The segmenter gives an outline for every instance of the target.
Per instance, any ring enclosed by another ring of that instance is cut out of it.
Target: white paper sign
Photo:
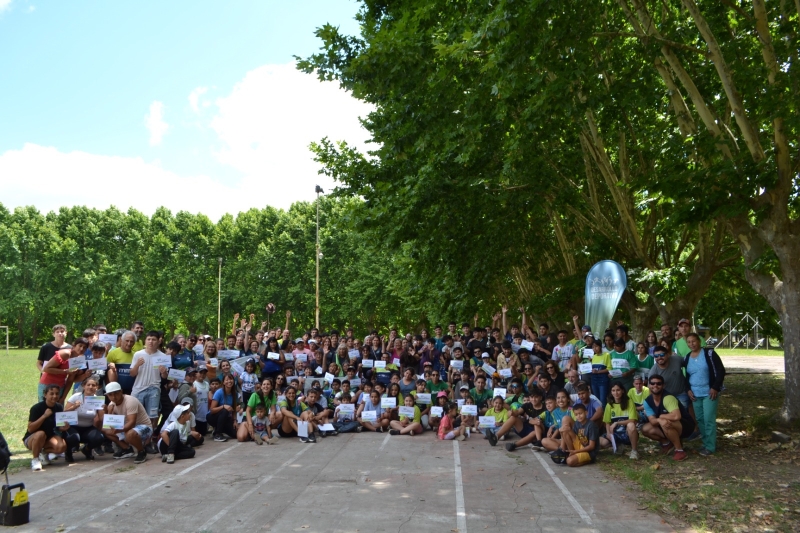
[[[307,362],[308,360],[308,355],[305,353],[299,353],[295,355],[295,360],[299,362]]]
[[[61,412],[55,413],[56,422],[56,426],[63,426],[65,422],[73,426],[77,426],[78,422],[78,411],[71,411],[67,412]]]
[[[210,358],[209,363],[212,366],[218,366],[218,359],[216,358]]]
[[[268,352],[267,357],[270,360],[279,360],[280,358],[280,354],[278,353],[272,352]]]
[[[348,380],[352,389],[356,389],[360,387],[361,383],[361,379],[359,378],[353,378]]]
[[[441,418],[443,415],[443,409],[444,408],[436,406],[438,407],[431,407],[431,409],[430,413],[432,417],[436,417]]]
[[[458,370],[462,370],[464,365],[464,361],[462,360],[455,360],[455,359],[450,361],[450,367]]]
[[[234,371],[241,375],[245,372],[244,368],[238,363],[234,362],[231,366]]]
[[[502,377],[507,378],[511,378],[513,374],[512,369],[509,368],[499,369],[499,375]]]
[[[297,433],[299,438],[308,437],[308,422],[306,421],[297,421]]]
[[[381,407],[384,408],[392,408],[396,407],[396,398],[392,397],[382,397],[381,400]]]
[[[358,349],[353,349],[348,351],[348,355],[350,359],[356,359],[358,358],[360,354]]]
[[[87,361],[88,367],[91,370],[106,370],[108,365],[107,364],[107,359],[104,357],[101,358],[93,359]]]
[[[399,408],[399,416],[404,416],[413,419],[415,414],[415,409],[412,407],[409,407],[403,406]]]
[[[612,368],[615,369],[629,369],[629,363],[627,360],[623,359],[612,359]]]
[[[428,405],[432,403],[431,393],[417,393],[416,395],[417,399],[417,403],[425,405]]]
[[[592,364],[590,363],[583,363],[578,365],[578,369],[580,374],[591,374],[592,372]]]
[[[534,349],[534,343],[531,341],[524,340],[526,341],[522,341],[521,345],[521,348],[524,348],[530,351]]]
[[[295,359],[295,354],[289,352],[285,352],[287,353],[284,353],[284,357],[285,361],[289,362],[290,361],[294,361]],[[306,355],[305,353],[302,354]]]
[[[361,363],[362,367],[365,368],[373,368],[373,366],[374,360],[370,359],[364,359]]]
[[[168,368],[172,368],[172,360],[171,356],[167,355],[160,355],[158,356],[153,356],[150,358],[151,362],[154,367],[163,366]]]
[[[84,396],[83,401],[83,406],[87,412],[94,414],[95,411],[99,410],[104,409],[105,405],[105,398],[101,396]]]
[[[84,354],[80,356],[75,357],[68,359],[69,365],[69,369],[83,369],[86,365],[86,358]]]
[[[466,404],[461,406],[461,414],[468,415],[477,416],[478,412],[478,410],[477,405],[466,405]]]
[[[393,358],[392,360],[392,364],[396,366],[399,366],[400,364],[400,359],[396,358]]]
[[[322,431],[334,431],[335,429],[333,425],[328,423],[324,424],[319,425],[319,430]]]
[[[125,422],[125,415],[119,415],[105,414],[103,420],[103,428],[110,428],[119,430],[123,429]]]
[[[493,391],[493,397],[500,396],[505,399],[507,394],[507,389],[503,388],[494,388]]]
[[[583,351],[583,353],[584,357],[588,358],[592,358],[594,356],[594,352],[592,348],[585,348]]]
[[[329,383],[332,383],[335,378],[335,377],[333,374],[329,373],[325,373],[324,379]]]
[[[377,419],[377,412],[375,411],[363,411],[361,414],[361,420],[365,422],[375,422]]]
[[[490,376],[494,374],[496,370],[496,369],[487,363],[484,363],[481,368]]]
[[[353,404],[340,404],[338,407],[340,414],[348,414],[352,416],[355,411],[355,405]]]
[[[495,427],[496,423],[494,416],[479,416],[479,428],[491,428]]]
[[[227,360],[239,358],[239,351],[237,350],[222,350],[218,352],[218,358],[229,359]]]
[[[374,363],[374,367],[377,368],[386,368],[386,362],[384,361],[375,361]]]
[[[321,366],[317,366],[315,370],[315,373],[318,374],[322,374],[323,372],[323,370]]]
[[[117,340],[117,335],[113,334],[100,334],[98,339],[99,341],[111,346],[112,348],[115,347]]]
[[[457,399],[456,401],[460,412],[460,410],[465,404],[465,399]]]
[[[614,369],[609,371],[609,375],[612,377],[621,377],[623,373],[622,370],[618,369]]]
[[[170,368],[168,372],[168,379],[173,380],[178,380],[179,382],[183,382],[185,378],[186,372],[187,371]]]

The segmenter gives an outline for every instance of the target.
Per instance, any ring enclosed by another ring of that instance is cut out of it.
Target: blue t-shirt
[[[214,394],[212,399],[218,402],[218,406],[227,405],[233,407],[233,395],[229,394],[224,394],[224,389],[218,389]]]
[[[708,365],[702,352],[699,356],[695,358],[688,356],[687,374],[689,378],[690,387],[695,397],[708,397],[710,390]]]

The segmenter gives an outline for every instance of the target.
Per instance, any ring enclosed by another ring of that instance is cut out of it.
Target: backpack
[[[6,470],[10,463],[11,452],[5,439],[0,431],[0,472],[4,472]]]

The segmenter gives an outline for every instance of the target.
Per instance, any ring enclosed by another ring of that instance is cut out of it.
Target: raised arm
[[[505,339],[505,335],[509,332],[507,325],[507,316],[508,306],[504,304],[502,307],[502,325],[501,336]]]

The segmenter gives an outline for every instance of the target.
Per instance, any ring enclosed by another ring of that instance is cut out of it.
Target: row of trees
[[[376,107],[364,122],[377,148],[368,155],[323,138],[314,148],[326,172],[345,184],[340,193],[366,199],[363,227],[382,233],[390,244],[413,243],[416,276],[430,281],[442,269],[451,270],[471,288],[484,287],[510,302],[538,301],[544,313],[565,306],[579,309],[585,271],[596,260],[611,257],[625,264],[632,288],[622,301],[638,334],[656,324],[690,315],[721,271],[730,269],[767,300],[781,322],[786,351],[786,418],[800,418],[800,146],[800,71],[798,67],[800,3],[730,0],[648,0],[546,1],[361,0],[359,36],[342,35],[332,25],[318,29],[324,51],[299,62],[299,69],[333,80]]]

